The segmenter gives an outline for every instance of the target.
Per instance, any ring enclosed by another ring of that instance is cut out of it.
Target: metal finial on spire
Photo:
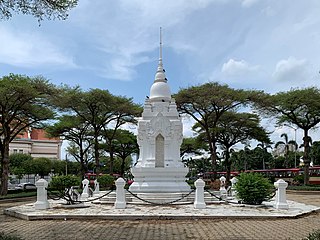
[[[159,58],[162,59],[162,27],[160,27],[160,47],[159,52],[160,50],[159,54]]]

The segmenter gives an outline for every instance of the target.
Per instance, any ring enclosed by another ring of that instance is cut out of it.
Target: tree
[[[224,152],[224,163],[226,167],[226,178],[228,183],[230,179],[231,168],[230,155],[231,148],[238,143],[247,144],[250,140],[254,139],[256,140],[270,143],[270,140],[266,132],[260,125],[260,119],[256,114],[244,113],[229,112],[225,112],[225,113],[217,124],[217,129],[211,129],[217,133],[217,142],[221,145]]]
[[[268,116],[276,117],[278,126],[286,124],[293,125],[303,130],[304,134],[303,138],[304,154],[303,158],[304,164],[304,185],[309,183],[310,150],[311,139],[309,135],[309,131],[317,126],[320,121],[320,92],[318,88],[314,87],[302,89],[293,89],[287,92],[280,92],[273,95],[265,94],[261,94],[259,98],[255,99],[257,109]]]
[[[46,128],[47,133],[54,137],[60,137],[70,142],[69,146],[67,148],[67,152],[74,157],[75,160],[80,163],[81,169],[81,175],[83,176],[88,171],[89,153],[93,144],[93,140],[92,133],[89,123],[84,121],[84,119],[78,116],[70,115],[63,115],[58,118],[58,120],[55,124],[50,126]]]
[[[18,153],[14,153],[9,156],[10,166],[9,164],[10,170],[11,170],[15,168],[20,167],[27,161],[31,161],[33,159],[31,155],[29,154]]]
[[[44,19],[56,19],[65,20],[68,16],[68,12],[77,5],[78,0],[0,0],[0,19],[8,19],[12,17],[14,13],[20,13],[33,16],[39,20],[37,21],[41,21]]]
[[[266,163],[273,164],[274,160],[272,154],[263,150],[263,149],[259,147],[253,148],[255,149],[250,149],[246,147],[237,152],[233,152],[230,159],[232,166],[235,170],[242,171],[251,170],[262,169],[265,162]]]
[[[174,96],[176,100],[178,109],[181,114],[186,114],[190,116],[200,125],[204,132],[208,144],[212,165],[212,170],[216,170],[217,152],[217,136],[216,132],[211,130],[216,128],[221,117],[225,112],[238,109],[242,106],[249,104],[251,98],[258,93],[255,91],[248,91],[237,89],[233,89],[226,85],[221,85],[215,82],[211,82],[199,86],[195,86],[184,89],[182,89]]]
[[[95,159],[96,171],[99,175],[100,171],[100,143],[102,139],[102,131],[112,124],[121,125],[129,121],[133,121],[134,117],[140,110],[139,106],[133,103],[131,99],[112,95],[108,90],[92,89],[84,93],[79,87],[71,88],[66,89],[62,98],[57,99],[56,103],[60,106],[61,110],[73,115],[75,115],[81,119],[81,122],[88,124],[92,132],[93,144],[94,151],[93,155]]]
[[[198,138],[194,138],[191,137],[187,138],[183,138],[183,141],[180,148],[180,156],[182,159],[187,155],[199,155],[203,154],[203,152],[208,150],[206,144]]]
[[[30,127],[34,127],[38,126],[45,121],[54,118],[54,114],[53,107],[50,101],[52,97],[58,94],[58,89],[53,85],[48,83],[48,81],[41,77],[37,77],[31,78],[26,76],[10,74],[9,76],[5,76],[0,79],[0,142],[1,164],[1,195],[7,195],[7,189],[9,169],[9,145],[11,141]]]
[[[9,156],[9,169],[11,173],[15,174],[18,178],[19,179],[21,179],[26,172],[25,168],[23,167],[25,166],[27,162],[31,161],[33,159],[31,155],[30,154],[14,153]]]
[[[111,123],[112,126],[110,127],[107,125],[103,126],[103,128],[102,135],[106,142],[106,146],[108,150],[110,158],[110,159],[109,171],[111,175],[114,171],[113,167],[114,163],[114,147],[113,140],[117,137],[119,128],[126,123],[136,124],[136,117],[140,116],[142,110],[141,106],[138,105],[133,103],[132,100],[124,97],[116,97],[117,99],[117,108],[116,112],[114,116],[114,120]],[[121,136],[121,131],[120,134]]]
[[[136,153],[139,151],[139,147],[137,141],[137,137],[132,133],[126,130],[118,129],[117,133],[113,142],[115,155],[119,157],[122,161],[121,164],[120,175],[124,177],[126,159],[132,155],[130,154]]]
[[[41,177],[48,175],[51,171],[52,167],[52,163],[50,159],[41,157],[42,158],[35,158],[25,163],[25,167],[27,172],[27,174],[37,174]]]
[[[313,163],[313,165],[320,165],[320,141],[314,141],[311,147],[310,152],[310,156]]]
[[[298,144],[293,140],[288,141],[288,135],[285,133],[281,134],[281,136],[282,137],[283,137],[285,141],[278,141],[275,145],[275,149],[279,149],[280,146],[283,147],[284,153],[284,157],[285,159],[283,167],[286,168],[290,167],[289,166],[289,154],[292,148],[293,147],[295,151],[298,149]]]
[[[267,143],[262,141],[263,142],[258,143],[257,146],[258,147],[262,149],[263,149],[263,150],[266,154],[264,155],[268,155],[268,148],[272,149],[271,143]],[[267,168],[266,167],[266,163],[269,163],[268,159],[263,158],[263,169]]]

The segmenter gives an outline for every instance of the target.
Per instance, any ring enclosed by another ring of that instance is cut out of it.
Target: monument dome
[[[157,72],[156,73],[154,82],[150,90],[150,100],[153,101],[170,101],[171,99],[171,93],[169,85],[167,84],[167,80],[165,74],[165,72],[163,68],[162,60],[162,56],[161,46],[160,48],[160,55]]]

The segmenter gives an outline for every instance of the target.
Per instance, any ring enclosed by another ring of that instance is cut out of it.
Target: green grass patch
[[[303,186],[305,185],[299,186],[290,186],[290,184],[287,188],[287,190],[305,191],[320,191],[320,185],[307,185]]]
[[[7,199],[19,198],[28,197],[36,196],[37,194],[37,192],[36,191],[20,192],[22,191],[16,192],[12,192],[11,190],[11,192],[4,196],[1,196],[0,194],[0,200]],[[1,240],[1,237],[0,239]]]

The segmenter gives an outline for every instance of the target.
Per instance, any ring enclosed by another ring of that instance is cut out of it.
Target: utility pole
[[[66,165],[65,166],[65,173],[67,177],[68,174],[68,166],[67,168],[68,163],[67,154],[65,156]]]

